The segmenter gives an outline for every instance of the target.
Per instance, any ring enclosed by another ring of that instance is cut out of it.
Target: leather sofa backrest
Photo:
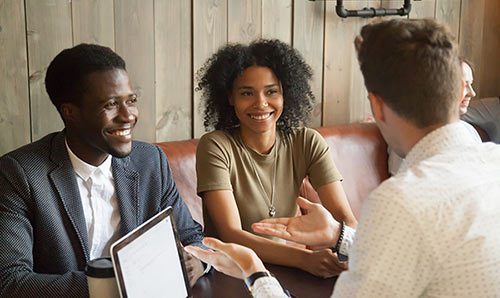
[[[387,164],[387,146],[375,124],[348,124],[317,128],[323,136],[330,147],[336,165],[343,177],[343,186],[355,215],[359,219],[359,213],[362,202],[372,190],[388,177]],[[188,206],[195,220],[203,224],[202,206],[201,199],[196,193],[196,181],[195,158],[197,139],[181,141],[163,142],[157,144],[167,155],[178,190]],[[299,194],[315,202],[319,202],[318,195],[306,179]]]
[[[358,220],[362,201],[367,198],[368,194],[378,186],[383,181],[388,178],[387,150],[387,146],[375,124],[361,123],[357,124],[338,125],[316,128],[325,139],[331,150],[333,160],[344,179],[342,183],[351,207]],[[312,201],[319,202],[319,197],[307,180],[301,188],[301,195]]]
[[[196,192],[196,183],[197,185],[195,162],[196,147],[198,143],[198,139],[188,139],[190,140],[163,142],[157,144],[166,154],[177,188],[181,196],[184,200],[191,212],[193,219],[203,225],[202,203],[200,198]]]

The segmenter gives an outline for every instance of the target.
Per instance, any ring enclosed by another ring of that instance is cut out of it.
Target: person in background
[[[469,107],[471,100],[477,95],[473,87],[473,72],[471,64],[468,60],[463,57],[459,57],[461,67],[462,71],[462,81],[464,86],[461,100],[459,103],[459,115],[464,115],[467,111]],[[472,128],[468,127],[470,129]]]
[[[177,191],[166,157],[161,149],[150,144],[132,141],[132,133],[138,119],[138,96],[132,90],[124,60],[109,48],[90,44],[81,44],[59,53],[48,66],[45,83],[50,99],[60,114],[64,123],[64,130],[49,134],[41,139],[4,155],[0,159],[0,297],[88,297],[87,279],[83,271],[87,262],[95,258],[109,255],[110,244],[170,205],[173,207],[181,242],[185,246],[195,245],[202,246],[203,233],[200,225],[193,220],[187,207]],[[186,264],[192,284],[204,273],[202,262],[187,254]]]
[[[459,103],[459,114],[464,115],[467,111],[472,98],[476,96],[476,94],[472,86],[473,82],[473,73],[470,62],[463,57],[459,58],[462,71],[462,81],[464,86],[462,95],[461,99]],[[390,175],[395,175],[401,166],[401,163],[405,160],[398,155],[389,147],[388,152],[388,166]],[[477,142],[482,142],[481,138],[477,130],[471,125],[464,121],[459,122],[465,126]]]
[[[493,143],[478,143],[460,122],[458,116],[459,102],[464,86],[461,82],[461,69],[453,36],[448,28],[431,19],[392,19],[364,26],[355,41],[359,61],[374,118],[385,140],[399,155],[407,157],[402,170],[384,182],[364,200],[355,239],[349,251],[349,269],[341,274],[337,280],[332,297],[496,297],[500,292],[498,278],[500,271],[500,220],[500,146]],[[285,297],[284,293],[275,278],[270,276],[261,262],[252,252],[235,244],[226,244],[213,239],[205,239],[205,243],[215,251],[186,248],[192,253],[224,272],[246,279],[254,297]],[[342,242],[342,224],[335,221],[321,205],[306,202],[308,214],[294,218],[267,219],[253,225],[254,230],[310,245],[335,246]]]
[[[474,100],[466,113],[462,115],[462,120],[472,124],[477,129],[484,132],[481,136],[484,141],[491,141],[500,145],[500,96],[498,97],[491,97]]]
[[[196,153],[197,191],[203,201],[206,234],[219,237],[225,241],[238,243],[252,248],[266,262],[299,268],[318,276],[327,277],[337,275],[348,266],[339,260],[338,256],[329,249],[310,250],[252,234],[251,224],[262,219],[273,217],[294,216],[298,211],[295,201],[306,176],[318,193],[322,203],[337,220],[346,222],[347,227],[355,228],[357,222],[350,208],[341,184],[342,177],[334,165],[329,147],[319,133],[312,129],[303,127],[311,111],[314,98],[309,83],[312,75],[311,70],[297,51],[290,46],[278,40],[257,40],[249,45],[231,44],[224,46],[208,60],[199,72],[198,91],[202,92],[204,107],[204,125],[207,130],[216,129],[200,138]]]

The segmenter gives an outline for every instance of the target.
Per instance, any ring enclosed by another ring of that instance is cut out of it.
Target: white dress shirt
[[[492,297],[500,295],[500,146],[490,143],[477,143],[465,127],[458,121],[431,132],[417,143],[411,150],[397,175],[384,182],[364,202],[355,240],[349,254],[350,258],[349,270],[341,274],[335,286],[334,297]]]
[[[119,234],[120,216],[117,197],[115,193],[114,179],[112,174],[111,165],[112,158],[111,155],[100,165],[96,167],[85,162],[79,158],[74,154],[66,143],[69,157],[75,171],[77,181],[86,222],[90,255],[90,259],[94,259],[98,257],[110,255],[109,249],[112,243],[117,239]]]
[[[424,137],[410,151],[398,174],[382,183],[364,202],[354,242],[349,252],[349,270],[341,274],[336,283],[332,297],[499,297],[500,290],[500,146],[492,143],[477,143],[463,124],[456,122],[435,130]],[[265,294],[254,297],[283,297],[280,288],[266,279],[256,281],[251,293],[260,293],[259,287],[266,287]]]
[[[405,160],[398,155],[390,148],[388,148],[388,170],[391,175],[396,175],[401,166],[401,165],[404,161]],[[477,143],[481,143],[482,141],[476,129],[470,124],[462,120],[458,122],[463,125],[467,130],[470,134],[471,136]]]

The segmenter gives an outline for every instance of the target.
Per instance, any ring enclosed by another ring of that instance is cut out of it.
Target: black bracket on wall
[[[375,8],[368,8],[366,7],[360,10],[350,10],[346,9],[343,5],[343,0],[337,0],[336,7],[336,11],[337,15],[343,18],[352,17],[360,17],[367,18],[379,16],[386,16],[395,15],[404,16],[409,14],[411,10],[411,0],[404,0],[403,8],[397,9]],[[308,0],[311,1],[319,1],[317,0]]]

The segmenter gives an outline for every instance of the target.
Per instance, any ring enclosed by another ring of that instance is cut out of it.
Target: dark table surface
[[[269,271],[273,273],[280,282],[282,286],[288,290],[292,295],[292,297],[305,297],[310,298],[319,297],[330,297],[336,278],[323,279],[312,275],[299,269],[275,265],[265,264]],[[243,281],[225,275],[214,270],[212,272],[199,279],[195,286],[193,287],[192,292],[193,297],[205,298],[244,297],[251,297],[247,290]]]

